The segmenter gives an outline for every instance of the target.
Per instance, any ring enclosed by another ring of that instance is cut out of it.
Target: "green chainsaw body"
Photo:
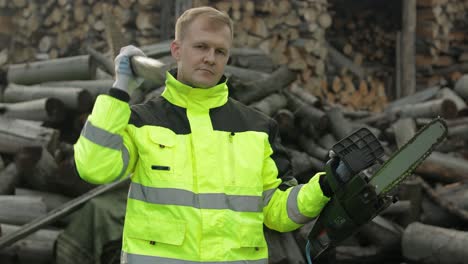
[[[330,186],[333,192],[330,202],[326,205],[317,219],[308,237],[310,245],[310,255],[315,259],[327,249],[336,245],[353,234],[364,224],[370,221],[393,202],[393,197],[387,194],[403,180],[433,151],[434,147],[447,136],[447,128],[444,121],[438,118],[423,128],[407,143],[392,155],[370,178],[362,171],[375,164],[383,153],[383,149],[377,139],[366,129],[360,129],[333,146],[332,150],[337,157],[328,161],[325,170],[328,175],[333,175],[337,173],[338,162],[342,160],[353,176],[345,183],[339,183],[336,177],[328,177]]]

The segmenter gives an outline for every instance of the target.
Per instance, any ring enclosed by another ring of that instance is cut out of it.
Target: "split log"
[[[54,152],[58,144],[59,133],[57,130],[40,126],[37,122],[22,120],[17,120],[0,117],[0,152],[12,154],[19,152],[23,147],[40,146],[45,146],[50,152]]]
[[[318,140],[318,144],[324,148],[324,149],[328,150],[332,149],[332,148],[337,142],[336,138],[330,133],[328,133],[324,135]]]
[[[410,260],[428,264],[463,263],[468,259],[468,252],[465,247],[468,243],[468,232],[464,232],[455,230],[426,225],[417,222],[408,226],[405,230],[402,240],[402,251],[404,257]]]
[[[368,223],[362,226],[359,230],[359,237],[363,237],[372,244],[377,246],[387,253],[398,253],[400,248],[400,243],[403,230],[400,226],[380,216],[377,216]]]
[[[402,226],[406,226],[413,222],[420,221],[422,213],[422,204],[423,196],[421,184],[421,179],[413,176],[409,176],[402,184],[399,185],[397,197],[400,199],[411,201],[410,202],[411,209],[408,214],[403,215],[399,218],[399,222]]]
[[[0,108],[3,116],[7,118],[28,120],[37,121],[45,121],[53,123],[58,123],[64,120],[65,116],[65,106],[62,101],[55,98],[43,98],[34,100],[21,102],[17,103],[0,103]]]
[[[451,89],[447,88],[444,88],[440,90],[437,96],[437,98],[445,98],[453,101],[455,104],[457,108],[457,112],[459,113],[463,110],[466,110],[467,106],[463,98],[462,98],[456,93]]]
[[[369,117],[371,114],[371,112],[363,110],[353,111],[349,111],[345,109],[343,109],[343,113],[345,117],[352,119],[355,119]]]
[[[387,106],[386,111],[391,111],[404,106],[412,104],[421,103],[429,100],[435,98],[441,88],[439,86],[435,86],[433,87],[427,88],[414,94],[406,96],[392,102]]]
[[[30,197],[10,195],[0,195],[0,223],[4,223],[17,225],[21,225],[25,224],[38,217],[46,213],[46,206],[41,198],[37,197]]]
[[[269,116],[273,116],[279,109],[286,107],[287,103],[287,100],[285,96],[277,93],[276,93],[266,97],[261,100],[250,105],[250,107],[251,107],[260,111],[264,113]]]
[[[329,44],[327,44],[327,47],[329,56],[335,65],[340,66],[338,67],[344,68],[350,71],[358,77],[358,78],[363,79],[368,75],[367,71],[361,67],[353,63],[353,61],[349,59]]]
[[[454,89],[456,93],[460,96],[466,101],[468,100],[468,75],[463,75],[456,83]]]
[[[72,197],[75,197],[83,194],[89,191],[95,187],[94,185],[82,180],[78,174],[76,170],[74,158],[74,153],[73,146],[68,144],[61,144],[55,156],[58,167],[57,171],[50,179],[49,187],[55,187],[55,192]]]
[[[458,126],[466,124],[468,124],[468,117],[462,117],[458,118],[449,120],[446,120],[446,123],[449,128],[452,127]]]
[[[333,134],[338,141],[350,135],[352,131],[352,126],[349,121],[349,120],[345,118],[342,111],[337,107],[332,107],[331,109],[326,112],[328,118],[330,122],[330,129]]]
[[[269,77],[269,74],[266,73],[253,70],[249,70],[242,68],[234,66],[228,65],[226,65],[225,70],[226,76],[229,77],[233,76],[234,77],[239,79],[242,83],[246,83]]]
[[[16,156],[16,162],[22,187],[30,188],[36,190],[63,194],[69,196],[76,196],[88,191],[95,186],[82,180],[76,172],[73,159],[73,150],[69,153],[61,153],[63,148],[62,144],[56,152],[58,157],[54,158],[48,151],[40,147],[30,147],[22,149]]]
[[[304,118],[299,118],[298,121],[298,127],[302,132],[302,134],[316,141],[317,140],[319,139],[322,133],[323,132],[312,123],[308,120]]]
[[[274,68],[274,64],[271,57],[262,50],[257,48],[232,48],[230,56],[231,64],[237,65],[242,68],[252,70],[259,71],[265,73],[269,73],[273,72]]]
[[[19,264],[34,263],[41,264],[45,264],[53,262],[54,257],[53,255],[55,242],[60,232],[57,230],[51,230],[43,229],[45,230],[40,230],[22,240],[17,242],[9,247],[1,250],[0,255],[2,258],[7,256],[16,259],[14,263]],[[13,225],[1,224],[1,230],[3,236],[10,234],[20,229],[22,227]]]
[[[381,215],[385,216],[389,216],[402,215],[410,214],[411,210],[411,202],[406,200],[405,201],[401,200],[400,200],[395,203],[390,204],[390,206],[385,209],[385,210],[381,212]]]
[[[291,157],[293,176],[301,183],[306,183],[314,176],[313,172],[323,171],[325,167],[325,163],[322,161],[307,154],[303,152],[291,149],[288,149],[288,153]]]
[[[296,128],[295,121],[295,117],[293,113],[287,109],[281,109],[277,111],[277,112],[274,116],[274,118],[278,125],[280,135],[282,140],[284,140],[292,142],[296,141],[300,133]]]
[[[466,124],[462,125],[449,127],[448,134],[449,138],[457,138],[461,139],[468,140],[468,124]]]
[[[399,116],[398,116],[396,111],[386,111],[384,112],[372,115],[371,116],[358,119],[354,120],[355,122],[365,124],[372,124],[391,123],[398,119]]]
[[[442,195],[440,195],[435,191],[424,181],[420,180],[422,188],[430,199],[441,208],[446,212],[450,213],[452,216],[456,216],[460,220],[467,222],[468,220],[468,211],[464,209],[464,201],[459,201],[453,202],[452,198],[447,198]],[[460,196],[463,198],[466,196],[466,192],[462,192]],[[458,197],[453,198],[457,199]],[[464,188],[465,186],[461,187]]]
[[[302,149],[307,153],[313,157],[322,161],[326,161],[328,159],[328,155],[329,151],[316,143],[312,140],[308,138],[303,135],[302,134],[299,138],[299,143]]]
[[[308,104],[312,106],[319,107],[320,105],[320,99],[311,94],[305,91],[304,89],[293,83],[289,88],[287,91],[291,92],[291,93],[300,98],[305,102]]]
[[[281,67],[271,74],[268,78],[255,81],[245,84],[250,88],[248,90],[238,96],[239,101],[248,104],[286,87],[295,79],[295,74],[286,67]]]
[[[395,135],[396,143],[397,143],[397,147],[400,148],[405,144],[415,135],[417,131],[416,124],[414,120],[415,119],[407,118],[403,118],[392,124],[391,127]]]
[[[17,175],[16,167],[14,163],[10,163],[9,165],[0,172],[0,195],[10,195],[14,194],[16,184],[19,181]]]
[[[288,99],[288,103],[290,104],[293,111],[295,112],[297,117],[301,119],[308,120],[308,122],[312,124],[316,127],[321,130],[325,130],[328,126],[329,122],[328,118],[325,113],[321,110],[315,107],[309,105],[302,101],[294,95],[290,93],[285,93]]]
[[[425,224],[437,226],[442,227],[451,228],[455,226],[459,226],[463,225],[463,221],[458,217],[454,214],[449,212],[449,210],[446,210],[443,206],[439,205],[441,203],[436,202],[433,196],[429,195],[424,197],[423,196],[422,205],[422,209],[421,222]],[[436,196],[435,190],[434,191],[429,187]],[[427,191],[424,192],[427,194]]]
[[[17,196],[38,197],[43,201],[46,206],[46,211],[49,212],[71,200],[72,199],[66,196],[54,193],[39,191],[30,189],[20,188],[15,188],[14,191],[15,195]]]
[[[451,203],[455,206],[461,210],[468,210],[468,183],[464,182],[458,182],[456,183],[443,186],[437,186],[436,191],[438,195],[449,203]]]
[[[80,88],[58,87],[30,86],[26,86],[14,84],[9,84],[4,92],[4,102],[19,102],[37,99],[46,98],[56,98],[62,101],[67,108],[79,111],[80,112],[86,112],[91,110],[93,103],[93,99],[90,93],[85,90]]]
[[[16,163],[19,176],[21,180],[21,186],[43,191],[55,191],[55,186],[51,186],[51,180],[57,169],[57,165],[52,155],[44,148],[39,146],[33,147],[25,147],[18,152],[16,156]]]
[[[456,105],[452,100],[446,99],[435,99],[437,100],[432,100],[421,103],[408,105],[403,106],[397,110],[399,116],[404,117],[414,117],[412,118],[425,117],[434,118],[440,116],[447,119],[454,118],[457,114],[457,109]]]
[[[373,263],[399,259],[400,253],[400,242],[403,231],[401,227],[377,215],[374,219],[361,227],[356,235],[359,241],[363,241],[367,246],[364,247],[360,246],[353,246],[341,245],[336,248],[336,260],[341,261],[346,261],[346,263]]]
[[[107,94],[110,88],[112,87],[114,80],[78,80],[76,81],[61,81],[41,83],[40,86],[51,87],[72,87],[81,88],[86,90],[92,95],[93,99],[94,100],[98,95],[103,94]]]
[[[435,179],[440,182],[451,183],[463,180],[467,180],[468,176],[466,173],[468,170],[468,161],[450,155],[437,152],[432,152],[432,154],[416,168],[415,172],[430,179]]]
[[[96,74],[96,67],[88,54],[83,56],[79,56],[56,59],[47,61],[35,62],[31,63],[10,65],[8,69],[7,76],[8,82],[13,83],[27,85],[40,83],[50,81],[77,80],[90,80],[95,78]]]

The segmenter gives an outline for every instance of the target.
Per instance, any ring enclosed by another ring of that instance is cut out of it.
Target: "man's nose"
[[[213,49],[209,49],[205,55],[204,60],[205,62],[210,64],[214,64],[215,60],[215,50]]]

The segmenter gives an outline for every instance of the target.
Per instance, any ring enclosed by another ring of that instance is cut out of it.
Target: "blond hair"
[[[231,32],[231,39],[233,39],[233,22],[227,14],[216,9],[211,7],[203,6],[205,7],[200,7],[192,8],[187,10],[177,19],[175,29],[175,40],[182,40],[184,36],[186,28],[199,16],[202,15],[204,17],[217,22],[222,23],[228,26]]]

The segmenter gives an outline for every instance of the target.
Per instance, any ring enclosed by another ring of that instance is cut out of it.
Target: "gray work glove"
[[[122,47],[119,54],[115,59],[115,82],[113,83],[113,87],[125,91],[130,95],[132,94],[134,90],[140,86],[144,80],[144,79],[135,75],[132,70],[130,61],[131,57],[136,56],[146,56],[142,51],[133,45]]]

